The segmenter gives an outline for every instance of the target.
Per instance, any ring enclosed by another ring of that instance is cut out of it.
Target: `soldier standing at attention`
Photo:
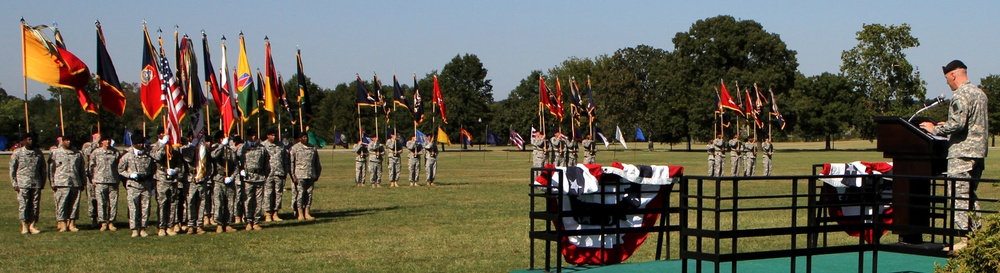
[[[756,145],[755,139],[752,137],[748,137],[747,142],[743,144],[744,162],[744,176],[753,176],[755,171],[756,155],[757,157],[758,148]]]
[[[369,151],[367,146],[361,139],[355,144],[353,146],[354,152],[356,153],[355,164],[355,178],[356,186],[359,187],[364,186],[365,182],[366,168]]]
[[[192,147],[186,150],[185,157],[192,156],[193,165],[189,165],[188,179],[190,180],[186,197],[186,216],[187,234],[204,234],[205,219],[209,209],[208,204],[212,196],[213,178],[216,174],[213,162],[209,155],[209,150],[213,143],[212,139],[205,137],[201,144],[195,141],[191,142]]]
[[[34,143],[38,138],[36,133],[32,132],[22,137],[21,147],[14,151],[9,162],[10,177],[13,189],[17,192],[18,200],[19,217],[22,224],[21,234],[37,234],[40,232],[35,225],[39,217],[39,212],[40,194],[48,173],[41,150]]]
[[[243,168],[240,172],[241,177],[244,183],[247,198],[245,204],[245,212],[246,230],[263,230],[258,224],[263,215],[263,208],[264,196],[263,192],[264,184],[270,172],[270,166],[268,153],[262,146],[258,144],[258,139],[256,133],[251,131],[247,133],[247,141],[241,146],[237,154]]]
[[[57,149],[53,150],[49,160],[50,179],[50,185],[54,191],[55,211],[55,216],[57,223],[57,229],[59,232],[68,231],[74,232],[79,231],[74,222],[78,217],[78,210],[80,191],[85,179],[85,169],[82,154],[71,147],[73,141],[68,137],[63,137]]]
[[[716,170],[717,165],[714,154],[715,154],[715,148],[711,141],[706,145],[707,151],[707,160],[708,176],[716,176],[715,170]]]
[[[770,137],[766,137],[764,142],[761,145],[761,149],[763,153],[762,157],[764,168],[764,176],[770,176],[772,169],[772,159],[774,148]]]
[[[742,151],[743,149],[742,144],[739,139],[739,134],[734,134],[733,138],[729,140],[727,144],[727,148],[730,152],[730,163],[731,165],[730,170],[731,176],[737,176],[739,173],[739,167],[742,161]]]
[[[567,155],[567,166],[573,166],[577,165],[578,161],[578,155],[579,145],[575,137],[569,139],[566,146],[568,154]]]
[[[416,140],[416,136],[414,136],[406,143],[406,147],[409,151],[408,160],[409,178],[410,186],[420,186],[417,184],[419,177],[420,162],[420,158],[422,151],[422,145],[418,144]]]
[[[145,137],[139,134],[132,134],[132,140],[133,146],[119,159],[117,169],[118,174],[126,178],[127,199],[129,222],[129,227],[132,232],[131,236],[136,237],[140,236],[144,237],[148,236],[145,230],[146,224],[150,211],[150,199],[155,189],[154,175],[156,171],[156,167],[154,161],[148,154]]]
[[[582,144],[584,151],[584,159],[583,164],[594,164],[596,161],[596,142],[592,140],[592,136],[588,134],[585,137],[581,144]]]
[[[722,134],[718,134],[712,142],[714,148],[713,155],[715,163],[715,171],[714,169],[715,176],[723,176],[724,167],[725,159],[725,147],[726,145]]]
[[[109,230],[114,231],[118,229],[114,226],[117,214],[118,190],[119,177],[117,173],[117,164],[119,153],[114,147],[110,145],[110,137],[106,135],[102,135],[99,142],[100,146],[93,150],[89,156],[89,171],[92,175],[91,181],[95,190],[97,205],[96,211],[101,231]]]
[[[533,131],[531,139],[531,143],[533,146],[532,157],[533,167],[541,167],[545,165],[546,159],[546,152],[548,151],[545,138],[539,131]]]
[[[386,141],[385,148],[388,154],[388,159],[387,166],[389,170],[389,176],[391,183],[390,187],[398,187],[398,179],[400,174],[401,164],[400,157],[403,147],[403,143],[398,139],[395,131],[390,131],[389,137]]]
[[[561,150],[562,146],[561,144],[562,142],[559,136],[560,133],[556,132],[553,135],[546,144],[549,148],[548,149],[546,163],[548,164],[552,164],[558,167],[561,162],[561,156],[562,152]],[[564,162],[561,163],[564,164]]]
[[[98,226],[96,207],[97,207],[96,194],[94,184],[91,182],[93,175],[87,167],[84,186],[87,193],[88,207],[88,215],[92,220],[91,224],[94,228]],[[91,130],[91,138],[89,142],[84,143],[81,147],[80,151],[83,157],[85,166],[89,166],[89,159],[91,152],[100,146],[101,136],[96,127]]]
[[[373,188],[381,188],[382,172],[382,164],[385,148],[378,141],[378,136],[372,138],[371,142],[368,145],[369,154],[368,159],[369,163],[368,168],[370,173],[371,183]]]
[[[213,194],[212,198],[213,208],[213,216],[217,226],[216,231],[217,233],[237,231],[236,229],[229,226],[234,218],[236,203],[236,185],[235,181],[238,174],[238,166],[239,162],[235,159],[235,154],[230,145],[230,138],[224,138],[222,132],[217,131],[214,137],[219,143],[215,144],[211,149],[210,156],[216,170],[216,174],[213,178]]]
[[[317,149],[312,145],[308,143],[308,135],[303,131],[298,138],[299,142],[292,147],[290,151],[290,160],[293,170],[292,179],[299,189],[299,196],[297,200],[299,213],[298,212],[298,220],[311,220],[316,219],[310,214],[314,184],[321,174],[322,170]]]
[[[149,153],[156,166],[156,171],[154,176],[156,184],[155,183],[158,216],[159,220],[158,225],[158,236],[175,235],[177,234],[171,229],[174,224],[172,217],[176,208],[172,200],[177,190],[177,182],[182,171],[183,163],[181,156],[174,151],[168,151],[168,144],[170,137],[164,134],[161,128],[157,133],[158,138],[157,142],[153,143]]]
[[[968,79],[966,65],[958,60],[953,60],[942,68],[947,83],[954,93],[952,99],[947,121],[936,124],[925,122],[921,123],[920,127],[928,132],[940,136],[948,136],[947,177],[972,180],[948,180],[946,188],[955,199],[954,225],[956,229],[964,231],[977,230],[981,225],[981,220],[972,217],[980,209],[976,192],[979,181],[985,168],[984,160],[988,153],[989,122],[988,111],[988,98],[982,90],[971,83]],[[949,250],[956,251],[967,246],[968,238],[963,236],[961,241],[953,245]]]
[[[244,169],[242,160],[239,158],[241,149],[244,144],[244,141],[240,135],[235,134],[230,136],[231,145],[230,150],[233,154],[233,160],[238,163],[235,171],[237,175],[233,176],[235,180],[235,194],[232,203],[233,219],[232,223],[237,224],[244,223],[245,210],[245,202],[247,198],[243,176],[238,174],[243,173]]]
[[[430,141],[428,141],[424,144],[425,156],[425,161],[426,181],[428,186],[435,186],[435,180],[437,168],[437,163],[438,149],[436,143],[436,136],[432,136]]]
[[[278,212],[281,208],[283,189],[286,178],[289,171],[289,157],[288,153],[281,144],[275,143],[277,131],[272,130],[267,133],[267,139],[262,143],[265,150],[267,151],[270,165],[269,172],[264,188],[265,221],[284,221],[278,216]]]

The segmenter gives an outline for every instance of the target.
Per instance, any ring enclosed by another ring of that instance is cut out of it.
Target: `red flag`
[[[555,101],[554,105],[556,109],[556,115],[560,123],[563,119],[564,115],[564,104],[562,100],[563,97],[561,89],[561,82],[557,76],[556,87],[556,96],[554,100]]]
[[[540,76],[539,79],[539,92],[540,104],[545,107],[547,108],[551,108],[550,96],[546,85],[544,81],[544,78]]]
[[[757,112],[754,109],[754,105],[751,98],[748,90],[745,90],[746,100],[745,108],[746,114],[746,116],[748,120],[752,117],[756,125],[762,129],[763,125],[760,121],[757,116]]]
[[[144,37],[143,58],[140,76],[141,80],[140,95],[140,100],[145,115],[151,120],[155,119],[163,107],[164,103],[164,94],[158,70],[158,56],[149,38],[148,31],[143,25]]]
[[[96,106],[85,91],[90,78],[89,68],[78,58],[66,49],[61,35],[58,29],[54,29],[54,35],[57,49],[61,58],[65,63],[65,73],[61,72],[63,80],[60,83],[71,86],[77,93],[78,99],[84,111],[96,114]]]
[[[97,76],[100,89],[101,103],[104,109],[114,114],[119,117],[123,115],[126,104],[126,100],[124,95],[112,60],[107,50],[102,28],[100,22],[96,22],[97,40]]]
[[[434,77],[432,98],[433,102],[439,106],[441,113],[442,118],[445,124],[448,124],[445,113],[446,108],[443,99],[439,85],[437,76],[435,75]]]
[[[719,107],[729,109],[735,111],[739,115],[744,115],[740,108],[735,102],[729,94],[729,93],[723,81],[721,84],[721,89],[720,94],[721,98],[719,102]]]
[[[228,88],[222,89],[215,70],[212,63],[206,35],[203,33],[202,37],[203,41],[203,54],[206,84],[207,88],[212,96],[214,104],[217,108],[222,120],[223,133],[228,136],[233,123],[234,123],[233,105]],[[222,73],[223,79],[222,86],[228,86],[227,73]],[[223,43],[223,54],[225,54],[225,46]],[[222,65],[225,66],[225,61]]]

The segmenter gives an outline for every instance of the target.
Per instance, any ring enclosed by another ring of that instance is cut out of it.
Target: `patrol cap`
[[[947,65],[942,67],[944,75],[952,71],[960,68],[963,69],[967,69],[967,67],[962,61],[958,60],[954,60],[950,62]]]
[[[110,140],[111,139],[111,135],[106,133],[101,133],[100,140],[102,141],[106,140]]]
[[[252,130],[250,131],[249,131],[245,134],[248,139],[252,137],[258,136],[256,135],[258,134],[254,131]]]
[[[146,143],[145,137],[140,133],[136,133],[131,136],[131,142],[134,144]]]
[[[265,135],[275,135],[277,134],[277,130],[273,129],[271,129],[267,131]]]
[[[27,133],[23,133],[20,135],[20,139],[32,138],[33,140],[37,140],[38,138],[38,137],[37,133],[33,132],[29,132]]]
[[[297,138],[307,137],[308,135],[308,133],[306,132],[300,132],[296,135],[296,139]]]

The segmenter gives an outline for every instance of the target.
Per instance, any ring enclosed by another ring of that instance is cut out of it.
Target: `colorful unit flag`
[[[460,128],[460,140],[461,142],[466,144],[467,145],[472,145],[472,139],[473,139],[472,135],[468,131],[463,128]]]
[[[720,96],[721,98],[719,104],[719,108],[723,108],[728,109],[735,111],[739,115],[744,115],[743,112],[730,95],[723,81],[721,84]]]
[[[298,100],[299,106],[302,113],[301,119],[305,126],[306,130],[308,130],[314,116],[313,111],[311,105],[311,101],[306,90],[307,86],[305,77],[303,73],[303,66],[300,52],[298,49],[296,54],[298,66],[297,71],[298,77],[299,95]]]
[[[637,126],[636,129],[635,137],[636,141],[640,142],[644,142],[647,141],[640,127]]]
[[[770,114],[776,116],[778,124],[782,131],[785,127],[785,121],[778,108],[773,92],[769,88],[769,92],[771,97],[772,111]]]
[[[499,144],[500,140],[500,138],[493,132],[489,130],[487,130],[487,138],[486,143],[491,145],[495,145]]]
[[[441,116],[444,123],[447,124],[446,112],[446,108],[444,102],[443,96],[440,89],[437,76],[435,74],[433,84],[433,95],[432,93],[433,102],[439,106],[440,110]]]
[[[126,104],[126,100],[112,60],[107,50],[102,28],[99,21],[95,23],[97,34],[97,79],[100,90],[101,104],[105,110],[111,112],[120,118],[124,113]]]
[[[394,92],[393,96],[394,104],[404,107],[407,111],[413,113],[410,111],[410,107],[409,100],[405,96],[402,88],[398,81],[396,75],[393,75],[393,92]]]
[[[222,81],[221,85],[216,76],[216,71],[211,61],[211,57],[206,34],[202,32],[203,46],[203,58],[205,61],[205,69],[206,85],[209,92],[213,98],[214,105],[216,106],[221,118],[222,130],[225,135],[229,135],[231,127],[234,123],[235,118],[232,99],[230,95],[227,78],[228,70],[222,74]],[[222,63],[224,68],[226,66],[225,55],[225,45],[222,43],[223,55]]]
[[[237,97],[239,108],[241,111],[243,121],[248,121],[251,116],[257,113],[258,109],[257,101],[258,97],[255,91],[254,85],[254,81],[247,57],[245,46],[244,36],[242,32],[240,34],[240,50],[238,64],[235,78]]]
[[[263,106],[263,110],[267,112],[272,122],[275,122],[276,112],[275,106],[281,96],[278,92],[278,85],[279,85],[277,72],[274,66],[271,51],[271,46],[268,38],[265,36],[265,68],[263,82]]]
[[[413,89],[414,87],[413,104],[411,114],[415,125],[419,125],[423,120],[424,116],[424,112],[422,103],[422,99],[420,94],[417,82],[416,74],[413,75],[414,82]]]
[[[22,18],[21,22],[22,30],[23,62],[24,76],[51,86],[73,89],[77,91],[78,98],[84,110],[96,114],[96,107],[85,93],[85,89],[90,77],[89,69],[81,60],[67,50],[62,42],[61,34],[55,29],[56,44],[49,41],[39,29],[50,28],[44,25],[31,27]]]
[[[436,141],[443,144],[450,145],[452,144],[448,136],[443,130],[440,126],[439,128],[438,126],[436,136]]]
[[[202,90],[202,83],[199,78],[198,67],[193,42],[186,34],[181,41],[180,56],[177,76],[180,80],[181,90],[185,90],[186,105],[187,109],[186,114],[191,117],[192,134],[199,136],[207,133],[204,111],[205,104],[207,99]]]
[[[366,86],[361,79],[359,75],[356,75],[356,79],[357,91],[356,95],[357,99],[356,101],[358,106],[375,106],[376,102],[375,100],[368,91]]]
[[[144,25],[143,27],[144,35],[143,58],[140,76],[141,80],[140,95],[140,100],[145,114],[150,120],[154,120],[158,115],[164,105],[164,95],[160,80],[157,61],[158,63],[159,58],[149,38],[148,31]]]

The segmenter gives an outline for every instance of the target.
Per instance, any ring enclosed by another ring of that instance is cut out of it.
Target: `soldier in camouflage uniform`
[[[109,230],[114,231],[118,229],[114,226],[117,212],[119,175],[117,173],[117,167],[119,151],[109,144],[111,141],[109,135],[102,135],[99,140],[100,145],[89,154],[89,172],[92,176],[91,181],[95,190],[95,198],[97,202],[97,206],[96,211],[101,231]]]
[[[217,233],[237,231],[230,226],[235,215],[237,203],[236,196],[236,178],[238,174],[239,163],[230,143],[234,141],[229,138],[225,138],[221,132],[216,132],[215,139],[220,142],[216,144],[211,148],[210,156],[216,170],[216,174],[213,178],[213,194],[212,198],[214,219],[217,225],[216,230]]]
[[[242,175],[234,175],[235,193],[233,203],[233,223],[237,224],[244,223],[245,210],[245,202],[247,198],[246,193],[246,186]],[[243,172],[244,167],[241,160],[239,158],[239,151],[244,144],[244,141],[240,135],[234,133],[234,134],[230,136],[230,148],[233,153],[234,160],[237,162],[237,174]]]
[[[149,153],[156,166],[155,181],[158,223],[157,227],[158,231],[157,236],[176,235],[176,233],[172,228],[175,224],[175,218],[176,204],[173,199],[176,194],[178,181],[185,172],[182,157],[177,151],[171,148],[169,142],[171,137],[164,135],[162,128],[158,132],[158,140],[152,144]]]
[[[774,148],[770,137],[767,137],[761,145],[761,149],[763,153],[762,157],[764,168],[764,176],[770,176],[772,169],[772,159]]]
[[[549,138],[545,145],[549,147],[548,149],[546,161],[547,164],[552,164],[558,167],[560,163],[561,155],[562,142],[558,132],[553,134],[553,137]]]
[[[212,192],[214,185],[214,177],[217,175],[214,161],[210,156],[210,150],[215,143],[212,138],[205,137],[201,143],[192,142],[193,147],[191,147],[189,156],[195,161],[193,175],[189,172],[190,183],[186,198],[187,227],[187,234],[201,234],[205,233],[204,226],[206,223],[206,216],[210,210],[209,203],[213,195]]]
[[[755,166],[758,149],[754,137],[749,137],[743,146],[744,164],[744,176],[753,176],[755,172]]]
[[[403,144],[397,136],[396,132],[390,132],[389,137],[386,141],[385,148],[388,160],[387,167],[389,170],[389,176],[391,183],[390,187],[398,187],[398,181],[401,169],[401,163],[400,156],[403,149]]]
[[[50,185],[54,191],[55,211],[55,216],[57,223],[57,229],[59,232],[68,231],[74,232],[79,231],[74,222],[78,217],[78,208],[80,192],[85,180],[85,168],[82,154],[71,147],[72,142],[69,137],[63,137],[61,142],[58,148],[52,151],[49,162],[50,178]]]
[[[971,83],[968,79],[965,63],[955,60],[942,68],[947,82],[954,93],[952,99],[947,121],[936,124],[925,122],[921,123],[921,128],[939,136],[948,136],[949,148],[947,158],[948,165],[947,173],[949,177],[968,180],[948,180],[947,187],[949,194],[955,197],[955,205],[954,224],[957,229],[966,231],[978,229],[981,225],[980,221],[972,217],[979,208],[978,197],[976,191],[980,179],[985,168],[984,160],[988,153],[988,98],[982,90]],[[964,248],[967,244],[967,237],[963,237],[962,241],[954,245],[950,250],[954,251]]]
[[[715,152],[715,148],[711,141],[706,146],[707,156],[707,160],[708,176],[716,176],[715,172],[717,165],[714,154]]]
[[[14,151],[9,162],[10,178],[13,189],[17,192],[18,200],[19,218],[22,224],[21,234],[37,234],[40,232],[35,226],[39,216],[39,212],[40,194],[48,173],[45,163],[43,154],[34,142],[38,138],[36,134],[32,132],[22,137],[21,147]]]
[[[725,159],[725,148],[726,144],[723,138],[723,134],[718,134],[711,144],[713,145],[713,156],[715,164],[714,176],[723,176]]]
[[[126,178],[127,200],[129,212],[129,227],[132,232],[131,236],[134,237],[140,236],[144,237],[148,235],[145,230],[146,224],[150,211],[150,199],[155,189],[154,178],[156,167],[153,159],[149,155],[146,149],[145,138],[139,134],[134,134],[131,139],[133,144],[118,161],[117,171],[119,175]]]
[[[247,132],[247,142],[241,146],[237,153],[242,163],[243,169],[240,174],[245,186],[247,198],[245,205],[245,212],[246,230],[262,230],[258,223],[262,220],[264,200],[263,190],[265,182],[270,173],[270,168],[268,152],[258,143],[258,139],[255,132]]]
[[[98,223],[96,207],[97,209],[97,202],[95,188],[95,184],[91,182],[93,175],[87,168],[86,174],[84,186],[87,194],[88,206],[88,215],[92,221],[92,226],[97,227]],[[92,131],[90,142],[87,142],[82,145],[80,151],[84,159],[85,166],[89,166],[89,159],[91,152],[100,146],[101,135],[95,127]]]
[[[532,133],[531,142],[533,146],[532,157],[533,167],[543,167],[546,162],[546,152],[548,151],[545,138],[540,132],[536,131]]]
[[[436,143],[436,136],[431,136],[432,141],[428,141],[424,144],[425,156],[425,161],[426,181],[428,186],[435,186],[435,182],[437,167],[437,163],[438,149]]]
[[[564,135],[560,132],[556,132],[551,139],[551,144],[554,148],[554,164],[558,167],[566,167],[567,161],[567,145],[566,140],[562,139]]]
[[[578,158],[579,144],[577,141],[577,136],[573,136],[575,137],[569,139],[566,146],[567,150],[567,166],[575,166],[578,162]]]
[[[406,144],[406,149],[409,150],[408,158],[408,162],[409,178],[410,186],[420,186],[417,184],[419,177],[420,161],[420,157],[423,149],[422,145],[418,144],[416,140],[416,136],[413,136]]]
[[[360,140],[355,144],[353,145],[353,149],[356,154],[355,161],[355,177],[356,187],[364,186],[365,182],[367,159],[369,155],[369,151],[367,145],[362,142],[364,141]]]
[[[371,141],[368,146],[369,153],[368,158],[369,163],[368,166],[372,187],[375,188],[381,187],[382,173],[382,165],[383,157],[385,152],[385,148],[378,141],[378,137],[373,137]]]
[[[584,151],[584,159],[583,164],[594,164],[596,161],[596,154],[597,142],[593,141],[592,136],[587,134],[581,144]]]
[[[284,148],[282,144],[274,142],[277,140],[276,135],[277,131],[272,130],[268,132],[266,141],[262,142],[264,148],[267,152],[270,160],[269,173],[264,188],[264,199],[265,221],[284,221],[278,216],[278,212],[281,208],[283,189],[286,177],[289,171],[289,154]]]
[[[314,184],[320,176],[322,171],[322,167],[319,160],[319,156],[316,147],[308,143],[308,136],[305,132],[299,134],[298,141],[290,150],[290,161],[292,168],[292,180],[298,186],[299,195],[296,201],[298,204],[297,209],[299,210],[298,217],[299,220],[311,220],[316,219],[310,214],[313,195]]]
[[[727,144],[727,148],[730,152],[730,175],[736,177],[739,173],[739,168],[742,162],[742,151],[743,149],[742,144],[739,139],[739,134],[734,134],[733,138],[729,140]]]

